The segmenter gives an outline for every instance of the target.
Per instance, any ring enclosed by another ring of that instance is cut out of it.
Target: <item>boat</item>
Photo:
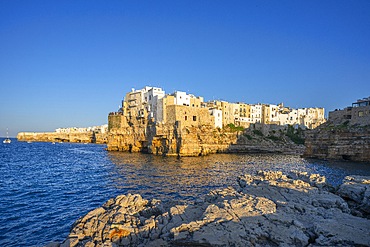
[[[7,138],[4,140],[3,141],[4,144],[10,144],[11,143],[11,139],[9,137],[8,132],[8,128],[7,131]]]

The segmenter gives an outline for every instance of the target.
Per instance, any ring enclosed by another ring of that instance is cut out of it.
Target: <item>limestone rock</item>
[[[351,207],[353,213],[358,214],[363,214],[370,219],[370,177],[358,176],[351,175],[353,176],[346,176],[343,181],[343,184],[340,185],[337,194],[346,199]]]
[[[328,122],[315,129],[309,130],[306,134],[305,144],[306,148],[304,154],[305,157],[324,159],[330,159],[359,161],[370,162],[370,125],[364,126],[358,126],[346,124],[340,124],[338,125]]]
[[[244,131],[237,131],[226,128],[220,129],[210,125],[191,125],[181,126],[181,123],[169,124],[171,123],[155,123],[145,119],[139,119],[125,116],[121,114],[108,115],[109,128],[108,141],[107,149],[111,151],[145,152],[157,155],[170,156],[199,156],[217,153],[252,153],[250,152],[303,154],[304,146],[295,144],[283,138],[278,141],[274,141],[268,136],[260,136]]]
[[[230,187],[211,191],[203,200],[193,204],[169,206],[155,200],[149,201],[144,199],[139,195],[122,195],[108,201],[101,207],[90,212],[75,223],[68,238],[60,246],[214,246],[370,246],[370,220],[350,214],[350,209],[347,203],[341,196],[351,198],[361,205],[368,205],[368,178],[353,176],[347,177],[336,195],[326,183],[324,177],[313,174],[302,173],[295,171],[285,174],[273,171],[260,171],[255,174],[246,174],[238,178],[238,187],[234,188]],[[351,189],[352,183],[356,183],[356,190]],[[362,195],[355,195],[358,191]]]

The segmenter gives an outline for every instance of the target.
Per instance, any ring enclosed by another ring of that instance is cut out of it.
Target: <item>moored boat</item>
[[[7,131],[7,138],[3,140],[3,143],[6,144],[10,144],[11,143],[11,139],[9,137],[8,132],[8,128]]]

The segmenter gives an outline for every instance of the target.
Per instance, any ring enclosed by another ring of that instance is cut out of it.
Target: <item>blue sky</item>
[[[106,124],[109,111],[116,111],[121,100],[131,88],[140,88],[146,85],[161,87],[168,93],[178,90],[202,96],[207,100],[220,99],[232,102],[261,103],[281,103],[293,107],[323,107],[328,111],[348,106],[359,98],[370,97],[370,1],[329,0],[291,1],[260,0],[256,1],[221,1],[213,0],[189,1],[92,1],[88,0],[62,1],[51,0],[37,1],[0,0],[0,136],[4,136],[7,126],[12,136],[21,131],[52,131],[57,127],[88,126]]]

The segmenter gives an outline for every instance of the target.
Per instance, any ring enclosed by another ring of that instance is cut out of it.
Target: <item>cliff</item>
[[[157,155],[178,156],[194,156],[205,155],[213,153],[240,153],[261,152],[302,154],[304,149],[304,145],[293,142],[287,135],[287,130],[282,127],[278,131],[274,130],[265,130],[261,124],[257,129],[241,129],[234,126],[228,127],[223,129],[215,128],[209,125],[189,126],[182,126],[180,120],[174,124],[158,124],[145,120],[146,118],[139,119],[133,118],[129,119],[122,115],[117,114],[115,115],[110,115],[108,121],[109,125],[108,144],[107,150],[114,151],[147,152]]]
[[[109,200],[102,206],[93,210],[75,222],[67,239],[62,243],[51,243],[47,246],[73,247],[78,246],[370,246],[370,240],[370,177],[350,176],[345,178],[342,185],[335,189],[326,183],[325,177],[315,174],[310,174],[293,171],[285,175],[280,172],[261,171],[255,174],[248,174],[238,177],[238,187],[211,191],[204,199],[198,199],[190,205],[176,205],[164,204],[154,199],[150,201],[144,199],[139,195],[121,195]]]
[[[338,124],[334,124],[330,122],[324,124],[317,128],[306,133],[306,142],[305,140],[306,149],[304,153],[304,157],[324,159],[341,159],[355,161],[359,161],[370,162],[370,125],[363,126],[355,125],[350,125],[348,121]]]
[[[63,142],[86,143],[93,143],[102,144],[107,143],[107,134],[103,134],[99,133],[99,134],[93,132],[79,133],[68,133],[46,132],[38,132],[40,133],[32,132],[21,132],[17,134],[18,141],[44,142]]]

